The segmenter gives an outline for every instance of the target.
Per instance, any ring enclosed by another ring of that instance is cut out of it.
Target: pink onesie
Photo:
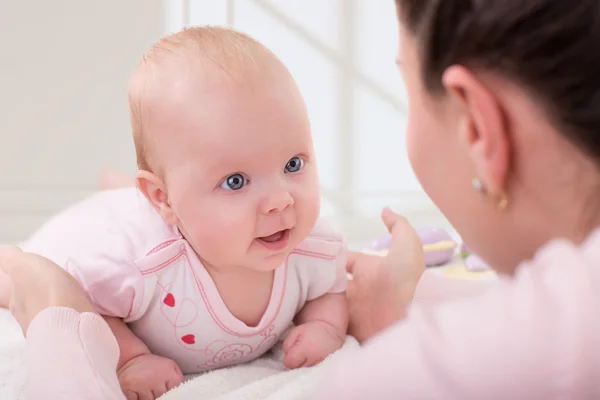
[[[184,373],[194,373],[249,361],[265,353],[292,322],[294,317],[307,302],[328,293],[339,293],[345,291],[347,284],[345,271],[346,249],[340,236],[322,221],[318,222],[310,234],[275,272],[274,282],[268,307],[258,325],[252,328],[236,318],[229,312],[212,280],[193,250],[177,228],[166,224],[137,189],[129,188],[97,193],[52,218],[23,246],[23,250],[42,255],[65,267],[81,283],[98,311],[104,315],[122,318],[153,353],[175,360]]]

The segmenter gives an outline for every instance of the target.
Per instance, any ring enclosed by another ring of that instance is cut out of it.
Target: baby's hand
[[[283,344],[283,350],[286,354],[283,360],[284,365],[290,369],[313,366],[323,361],[326,357],[339,349],[343,346],[345,339],[345,332],[341,332],[333,326],[322,321],[310,321],[294,328],[285,340]]]
[[[124,394],[128,400],[153,400],[158,398],[171,389],[177,386],[183,382],[183,375],[175,362],[166,358],[151,354],[142,354],[126,362],[117,372],[120,384]]]

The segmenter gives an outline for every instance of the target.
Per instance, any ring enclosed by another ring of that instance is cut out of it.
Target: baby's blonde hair
[[[280,70],[288,71],[272,52],[248,35],[223,27],[205,26],[188,28],[163,38],[151,47],[143,56],[131,79],[128,92],[128,98],[132,130],[136,153],[138,168],[145,171],[158,172],[152,170],[152,157],[149,147],[147,134],[150,112],[149,107],[145,102],[148,96],[147,89],[152,84],[169,84],[169,79],[163,74],[158,76],[165,66],[175,66],[180,72],[190,65],[194,67],[210,66],[223,73],[216,77],[211,76],[212,81],[223,78],[237,83],[247,78],[251,72],[267,71],[275,65]],[[178,74],[177,69],[167,70],[172,74]]]

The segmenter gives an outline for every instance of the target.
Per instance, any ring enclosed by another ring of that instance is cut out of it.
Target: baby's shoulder
[[[329,222],[324,219],[319,219],[309,234],[296,248],[293,252],[297,254],[301,254],[318,258],[336,259],[341,253],[345,252],[346,246],[343,237]]]
[[[128,188],[97,192],[72,205],[51,218],[31,237],[27,244],[33,248],[41,247],[44,243],[48,243],[68,248],[70,253],[88,253],[108,252],[117,255],[121,253],[131,258],[141,257],[161,243],[180,237],[177,229],[166,224],[141,193],[136,188]]]
[[[336,241],[343,242],[343,237],[340,232],[335,229],[332,224],[325,219],[321,218],[317,220],[315,225],[311,231],[308,237],[315,239],[320,239],[328,241]]]
[[[326,293],[340,293],[347,289],[346,264],[348,253],[346,244],[341,234],[326,220],[320,219],[305,240],[300,243],[290,256],[287,266],[294,272],[293,276],[297,276],[299,280],[305,282],[301,286],[306,288],[306,300],[312,300]]]
[[[167,242],[180,239],[181,235],[176,227],[166,224],[160,215],[137,188],[127,188],[100,192],[89,201],[98,203],[105,209],[104,223],[109,225],[111,230],[119,232],[127,243],[130,248],[135,249],[136,256],[143,256],[157,247]]]

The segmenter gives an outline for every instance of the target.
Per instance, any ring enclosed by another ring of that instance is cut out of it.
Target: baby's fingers
[[[288,353],[290,350],[298,340],[300,333],[300,331],[298,327],[293,328],[286,338],[283,343],[282,348],[285,353]]]
[[[302,345],[297,343],[291,347],[284,357],[283,362],[286,367],[290,369],[294,369],[302,367],[307,361],[307,357],[306,352]]]
[[[356,252],[349,252],[348,255],[346,263],[346,270],[349,274],[353,274],[354,272],[354,267],[358,258],[360,257],[360,253]]]
[[[131,390],[124,390],[123,392],[127,400],[139,400],[140,398],[137,393]]]

